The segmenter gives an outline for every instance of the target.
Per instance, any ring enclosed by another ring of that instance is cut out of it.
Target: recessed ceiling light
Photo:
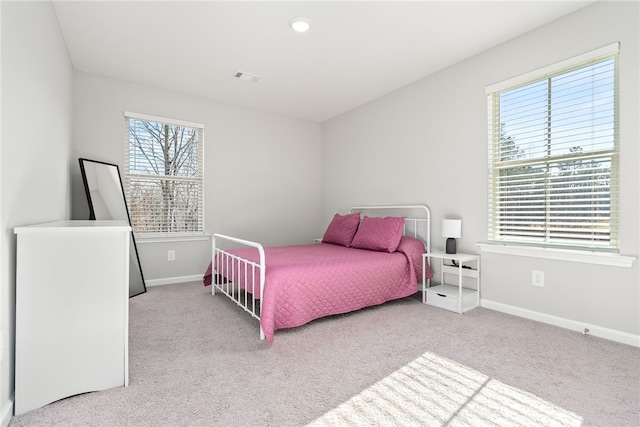
[[[305,32],[309,30],[310,28],[310,20],[306,18],[302,17],[295,17],[295,18],[290,19],[289,24],[292,29],[297,32]]]

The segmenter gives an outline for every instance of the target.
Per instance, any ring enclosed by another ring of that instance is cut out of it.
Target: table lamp
[[[446,243],[446,254],[457,254],[456,241],[455,239],[461,237],[461,220],[453,219],[443,219],[442,226],[442,236],[447,238]]]

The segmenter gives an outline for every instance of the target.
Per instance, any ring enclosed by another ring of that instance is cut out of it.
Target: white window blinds
[[[203,163],[203,125],[133,113],[125,112],[125,187],[133,230],[137,235],[150,236],[186,235],[203,234],[204,230]]]
[[[489,240],[493,242],[527,244],[539,246],[578,248],[606,251],[618,251],[618,191],[619,187],[618,158],[618,45],[614,44],[596,52],[539,72],[534,78],[530,73],[524,78],[488,88],[489,130]]]

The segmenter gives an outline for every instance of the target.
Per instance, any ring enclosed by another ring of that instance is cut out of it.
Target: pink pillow
[[[322,239],[322,243],[331,243],[348,247],[350,246],[357,229],[360,222],[360,212],[356,213],[344,215],[336,214],[326,230]]]
[[[403,234],[404,224],[404,217],[371,217],[365,215],[352,241],[351,246],[355,248],[366,249],[378,251],[385,251],[391,253],[397,249]]]

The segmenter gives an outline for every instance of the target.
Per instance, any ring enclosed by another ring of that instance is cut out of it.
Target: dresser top
[[[80,231],[103,231],[107,230],[118,231],[129,231],[132,229],[126,221],[117,220],[64,220],[24,226],[15,227],[13,231],[17,234],[21,233],[42,232],[44,231],[49,232],[64,231],[66,232],[75,230]]]

